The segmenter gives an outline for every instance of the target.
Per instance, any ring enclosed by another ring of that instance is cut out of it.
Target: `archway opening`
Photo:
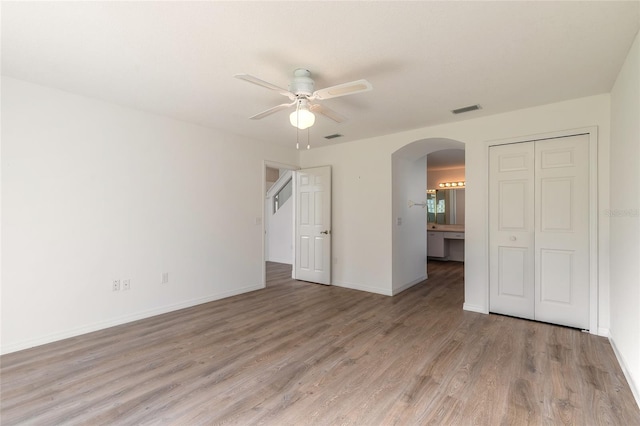
[[[443,138],[428,138],[412,142],[399,149],[392,154],[392,215],[393,219],[392,232],[392,293],[396,294],[428,278],[427,261],[428,250],[427,237],[427,188],[427,176],[428,168],[427,155],[444,150],[464,150],[465,144],[459,141]]]

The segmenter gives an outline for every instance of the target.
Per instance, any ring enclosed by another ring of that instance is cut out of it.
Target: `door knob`
[[[512,241],[516,241],[517,238],[514,236],[510,236],[510,240]]]
[[[325,230],[320,232],[322,234],[329,235],[330,233],[330,231],[329,230]]]

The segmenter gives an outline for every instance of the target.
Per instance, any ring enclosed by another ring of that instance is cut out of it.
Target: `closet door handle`
[[[518,239],[514,236],[510,236],[510,241],[515,241]]]

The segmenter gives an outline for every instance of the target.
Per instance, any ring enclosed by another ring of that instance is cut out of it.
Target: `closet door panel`
[[[536,197],[535,202],[537,211],[535,223],[535,289],[536,295],[535,316],[537,320],[576,327],[585,329],[589,328],[589,145],[589,139],[587,135],[569,137],[535,142],[536,165],[535,176]]]
[[[532,144],[518,144],[490,147],[490,254],[490,312],[534,319],[534,285],[533,276],[534,248],[533,244],[534,228],[533,206],[534,198],[534,148]]]

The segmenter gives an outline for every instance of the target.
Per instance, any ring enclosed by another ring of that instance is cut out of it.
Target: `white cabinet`
[[[464,242],[465,236],[464,232],[443,232],[444,236],[448,260],[455,261],[464,262]]]
[[[446,257],[445,245],[444,236],[444,232],[434,231],[427,231],[427,253],[428,257],[433,257],[442,258]]]
[[[444,239],[455,240],[464,240],[464,233],[462,232],[443,232],[444,236]]]
[[[427,230],[427,257],[458,261],[464,261],[464,232],[439,231],[435,230]]]

